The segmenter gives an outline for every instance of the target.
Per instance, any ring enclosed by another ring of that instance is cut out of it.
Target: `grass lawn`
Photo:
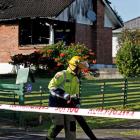
[[[129,79],[128,83],[127,96],[127,100],[125,106],[124,105],[124,90],[123,90],[125,85],[124,81],[120,80],[113,80],[115,81],[107,80],[84,80],[82,81],[81,92],[81,108],[95,108],[97,107],[102,108],[102,107],[106,108],[110,108],[122,110],[140,110],[140,79]],[[36,78],[36,82],[32,84],[33,86],[33,92],[25,94],[25,104],[36,105],[43,105],[47,106],[48,104],[48,97],[49,93],[47,87],[48,83],[51,79],[43,78]],[[86,119],[91,128],[100,128],[125,127],[126,125],[137,121],[138,120],[117,119],[93,117],[86,117]],[[26,122],[24,125],[30,125],[32,128],[41,130],[40,129],[44,130],[47,129],[50,124],[49,114],[41,114],[41,115],[43,119],[43,124],[39,125],[38,124],[39,118],[40,118],[40,114],[37,113],[24,113],[24,115]],[[0,104],[7,103],[11,103],[13,96],[12,94],[5,94],[5,95],[0,93]],[[15,83],[15,77],[11,78],[4,78],[0,79],[0,83]],[[17,102],[19,96],[15,96]],[[5,102],[7,101],[9,97],[10,101],[11,102]]]
[[[127,132],[120,132],[121,135],[128,136],[140,136],[140,130],[130,130]]]

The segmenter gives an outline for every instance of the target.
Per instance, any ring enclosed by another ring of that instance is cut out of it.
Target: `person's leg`
[[[48,136],[47,136],[46,140],[54,140],[59,133],[64,127],[64,115],[55,114],[51,114],[52,122],[53,124],[50,128],[48,132]]]
[[[64,127],[63,125],[52,125],[49,131],[48,132],[48,138],[53,140],[53,139],[57,138],[56,137]]]
[[[65,134],[65,139],[68,140],[76,140],[76,122],[74,117],[70,115],[66,115],[64,116],[64,120]]]
[[[91,140],[98,140],[90,128],[86,122],[86,121],[83,116],[75,116],[77,115],[74,116],[77,121],[81,127],[87,135]]]

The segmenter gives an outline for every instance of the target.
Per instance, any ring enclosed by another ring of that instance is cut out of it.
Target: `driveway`
[[[45,140],[46,134],[46,132],[31,132],[31,131],[29,132],[24,130],[12,128],[13,129],[4,128],[6,129],[0,129],[0,140]],[[94,129],[94,134],[96,135],[99,140],[140,140],[140,136],[136,136],[132,135],[124,136],[123,133],[128,133],[130,130],[130,132],[133,130],[127,129],[122,129],[124,130],[120,129],[96,129],[95,131]],[[77,140],[89,140],[87,136],[83,133],[85,132],[78,132],[77,135]],[[64,135],[64,134],[65,133],[61,132],[56,140],[65,140]],[[120,136],[120,131],[123,134],[121,135]]]
[[[29,130],[22,129],[24,128],[19,128],[9,123],[4,122],[0,122],[0,140],[45,140],[45,139],[47,132],[43,131],[43,132],[34,131],[27,129]],[[140,130],[139,128],[135,128],[129,129],[131,128],[120,129],[117,128],[113,129],[97,129],[93,130],[94,133],[99,140],[140,140]],[[77,133],[77,140],[89,140],[88,138],[82,130],[79,130]],[[63,131],[57,136],[59,137],[55,140],[65,140],[64,136],[64,132]]]

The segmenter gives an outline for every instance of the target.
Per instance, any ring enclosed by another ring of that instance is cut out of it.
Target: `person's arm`
[[[70,99],[70,95],[68,93],[64,93],[66,92],[62,89],[58,88],[54,89],[51,89],[50,92],[52,96],[55,96],[63,99],[68,100]]]
[[[67,92],[66,94],[65,91],[63,89],[63,85],[65,81],[64,80],[64,73],[63,72],[60,72],[56,73],[56,74],[52,79],[49,84],[48,87],[52,96],[54,96],[65,99],[65,100],[69,100],[70,96]]]

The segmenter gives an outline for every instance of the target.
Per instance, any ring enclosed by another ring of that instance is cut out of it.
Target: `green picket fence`
[[[97,80],[93,80],[83,81],[82,87],[81,89],[82,103],[84,108],[93,107],[110,107],[121,106],[125,107],[127,105],[133,105],[140,102],[140,78],[129,78],[127,79],[113,79]]]
[[[119,106],[134,105],[139,102],[140,102],[140,78],[130,78],[126,79],[111,79],[91,80],[82,80],[81,89],[81,94],[80,92],[82,108],[86,108],[93,107],[91,108],[98,107],[102,107]],[[36,82],[32,84],[33,86],[33,91],[30,93],[26,93],[24,96],[24,104],[27,105],[48,105],[48,99],[49,93],[47,87],[48,83],[50,79],[46,79],[42,78],[43,79],[36,79]],[[0,104],[19,104],[18,101],[18,97],[16,94],[9,92],[4,92],[0,91]]]
[[[114,79],[94,80],[82,80],[80,97],[81,95],[81,108],[93,108],[97,107],[108,108],[125,107],[126,105],[138,110],[139,110],[140,106],[140,78],[130,78],[126,79]],[[32,84],[33,87],[33,91],[29,93],[25,93],[24,98],[24,104],[27,105],[40,105],[47,106],[48,104],[48,100],[49,92],[47,88],[48,82],[49,84],[50,79],[40,78],[36,78],[36,82]],[[33,113],[22,113],[4,110],[0,110],[0,118],[9,119],[15,120],[18,121],[20,126],[24,124],[24,126],[26,126],[25,122],[31,123],[33,118],[37,118],[37,121],[34,122],[41,122],[42,118],[42,115]],[[2,91],[1,89],[0,94],[0,104],[19,104],[19,97],[18,95],[11,91]],[[7,83],[11,83],[9,82],[14,83],[14,80],[9,80],[5,79],[7,80],[0,80],[0,84]],[[26,121],[23,121],[23,118],[26,118]],[[47,117],[47,115],[44,116]]]

